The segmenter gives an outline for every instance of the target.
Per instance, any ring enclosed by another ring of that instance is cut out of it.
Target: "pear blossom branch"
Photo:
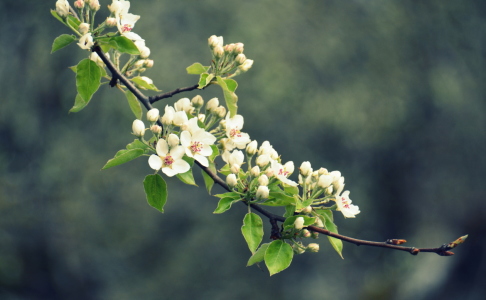
[[[427,252],[436,253],[442,256],[450,256],[455,253],[449,251],[465,241],[467,235],[459,238],[451,243],[435,248],[421,248],[398,246],[407,241],[399,239],[390,239],[384,242],[377,242],[358,239],[345,236],[340,234],[334,233],[326,229],[314,226],[307,226],[308,230],[336,238],[346,242],[354,244],[358,246],[363,245],[368,246],[385,248],[408,252],[415,255],[421,252]],[[92,52],[96,52],[112,74],[112,80],[110,84],[115,85],[117,80],[124,84],[148,110],[153,109],[152,103],[162,99],[171,97],[176,94],[197,89],[198,85],[184,88],[180,88],[170,92],[156,96],[150,97],[145,96],[134,84],[119,72],[111,61],[106,56],[97,44],[92,48]],[[271,239],[279,239],[281,236],[280,229],[277,222],[284,222],[286,218],[272,213],[264,209],[259,205],[255,204],[250,204],[251,208],[268,218],[272,226]],[[196,160],[195,163],[205,172],[219,185],[224,189],[230,192],[232,191],[223,179]],[[247,205],[249,204],[243,201],[243,204]]]
[[[158,95],[149,97],[149,102],[152,103],[153,103],[162,99],[169,98],[179,93],[190,91],[194,90],[198,88],[199,84],[197,84],[192,86],[183,88],[179,88],[173,91]]]

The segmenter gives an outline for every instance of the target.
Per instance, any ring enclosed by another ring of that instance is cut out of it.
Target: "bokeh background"
[[[342,261],[322,236],[320,253],[296,256],[290,268],[270,278],[265,268],[245,267],[250,254],[240,232],[245,207],[236,206],[223,215],[212,215],[218,199],[207,195],[203,189],[185,185],[169,178],[169,200],[163,215],[147,205],[141,180],[151,172],[144,158],[101,172],[104,163],[134,138],[130,134],[133,117],[121,92],[104,85],[83,112],[68,114],[76,96],[74,75],[68,68],[89,54],[74,45],[50,55],[53,38],[70,31],[48,14],[56,1],[24,1],[4,0],[0,2],[1,33],[0,66],[0,299],[482,299],[486,293],[485,222],[486,137],[485,100],[486,6],[484,1],[425,0],[419,1],[351,0],[311,0],[307,1],[231,0],[132,1],[131,12],[142,16],[133,30],[145,37],[156,65],[146,73],[164,92],[197,83],[197,76],[185,74],[185,68],[194,62],[208,63],[207,37],[214,34],[224,36],[226,42],[244,42],[246,56],[256,61],[251,71],[237,78],[240,112],[246,119],[244,130],[260,142],[269,140],[286,161],[311,161],[313,166],[342,171],[354,202],[362,211],[355,220],[336,215],[341,234],[378,241],[390,238],[405,238],[411,246],[435,247],[468,233],[468,242],[457,249],[454,257],[440,257],[434,254],[411,255],[407,253],[345,244]],[[223,96],[218,88],[199,91],[205,100]],[[182,97],[194,97],[195,91],[156,105],[160,109]],[[101,1],[102,8],[97,17],[101,21],[111,1]]]

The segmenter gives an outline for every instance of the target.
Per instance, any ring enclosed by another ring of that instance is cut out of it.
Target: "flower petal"
[[[161,158],[159,156],[155,155],[151,155],[149,158],[148,162],[150,167],[153,169],[159,171],[162,166],[163,163]]]

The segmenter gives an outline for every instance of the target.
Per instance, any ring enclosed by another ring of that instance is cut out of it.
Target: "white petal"
[[[181,134],[180,139],[182,146],[186,148],[189,146],[190,146],[191,138],[191,134],[187,131],[183,131]]]
[[[209,165],[208,159],[204,156],[196,154],[194,157],[198,162],[202,165],[206,167],[210,166]]]
[[[160,170],[160,169],[162,166],[162,160],[159,156],[155,155],[151,155],[149,158],[148,162],[150,167],[155,170]]]
[[[166,156],[169,151],[167,141],[163,139],[159,139],[158,143],[157,141],[156,150],[158,155],[161,156]]]
[[[175,161],[172,166],[173,170],[174,170],[178,173],[184,173],[188,171],[189,171],[190,167],[189,163],[181,159]]]
[[[209,156],[211,155],[213,150],[212,149],[209,145],[206,145],[204,144],[199,152],[199,154],[205,156]]]

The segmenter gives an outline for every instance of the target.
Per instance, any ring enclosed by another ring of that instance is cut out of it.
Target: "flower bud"
[[[271,150],[270,148],[270,152],[269,154],[271,159],[276,160],[279,158],[279,155],[277,151],[276,150],[272,148]]]
[[[321,168],[318,170],[318,174],[321,175],[328,175],[329,173],[327,169],[325,168]]]
[[[235,47],[235,44],[232,43],[232,44],[225,45],[223,49],[224,49],[225,52],[229,54],[232,53]]]
[[[303,248],[302,244],[299,242],[298,244],[294,244],[293,243],[292,248],[295,254],[303,254],[305,252],[305,248]]]
[[[204,105],[204,101],[202,97],[200,95],[196,95],[196,96],[192,98],[191,103],[195,108],[199,108],[203,106]]]
[[[138,48],[138,49],[140,53],[140,57],[143,58],[147,58],[149,57],[151,52],[149,48],[146,46],[141,46],[139,47]]]
[[[216,108],[213,112],[214,115],[220,118],[224,118],[226,114],[226,108],[222,106],[220,106]]]
[[[311,213],[312,212],[312,208],[310,205],[306,207],[302,210],[302,213],[307,214]]]
[[[144,62],[144,66],[147,68],[152,68],[154,64],[154,60],[150,59],[146,59]]]
[[[239,54],[238,55],[243,53],[244,49],[244,44],[242,43],[236,43],[235,45],[234,52],[235,54]]]
[[[208,40],[208,44],[211,49],[215,48],[217,46],[223,46],[223,37],[221,36],[217,37],[216,35],[212,35]]]
[[[305,229],[303,229],[301,233],[302,237],[307,238],[311,237],[311,232],[309,230]]]
[[[93,45],[94,45],[93,38],[91,34],[92,33],[87,33],[80,37],[79,41],[78,46],[82,49],[90,50]]]
[[[180,127],[187,123],[188,122],[188,118],[186,112],[182,111],[179,111],[174,114],[173,123],[175,125]]]
[[[238,67],[241,72],[247,72],[252,66],[254,61],[250,59],[246,59],[243,64]]]
[[[269,155],[262,154],[264,155],[259,155],[256,160],[256,164],[262,168],[264,168],[266,166],[270,163],[270,159]]]
[[[190,112],[192,109],[191,100],[190,102],[189,98],[182,98],[180,99],[174,103],[174,107],[177,112],[181,111]]]
[[[206,105],[206,111],[208,111],[210,112],[217,108],[219,106],[219,102],[218,98],[213,98],[209,100]]]
[[[165,114],[163,115],[161,120],[163,125],[171,125],[173,122],[175,111],[173,107],[168,105],[166,105],[165,110]]]
[[[258,166],[254,166],[250,171],[251,176],[256,177],[260,175],[260,168]]]
[[[144,123],[140,120],[138,120],[138,119],[134,121],[132,125],[132,132],[135,136],[140,137],[142,137],[143,136],[145,131],[145,127]]]
[[[162,127],[158,125],[155,124],[151,126],[150,129],[154,134],[159,135],[162,131]]]
[[[319,233],[317,232],[311,232],[311,237],[314,239],[318,239],[319,237]]]
[[[321,175],[319,177],[317,185],[321,188],[326,188],[331,185],[333,181],[333,177],[330,175]]]
[[[113,27],[117,26],[117,22],[116,18],[112,17],[108,17],[106,20],[105,25],[106,23],[107,27]]]
[[[89,31],[90,27],[91,26],[87,23],[81,23],[78,27],[78,31],[83,35],[87,33]]]
[[[100,9],[100,5],[98,0],[90,0],[89,2],[89,6],[91,10],[96,11],[98,11]]]
[[[264,174],[262,175],[258,178],[258,181],[259,185],[263,186],[267,186],[269,182],[269,181],[268,177]]]
[[[242,54],[238,54],[235,59],[235,61],[238,65],[242,65],[246,59],[246,56],[245,55],[241,53]]]
[[[307,246],[307,250],[310,252],[318,252],[319,250],[319,244],[315,243],[311,243]]]
[[[83,0],[76,0],[73,4],[74,7],[78,9],[80,9],[84,8],[85,3],[84,2]]]
[[[328,187],[327,187],[325,191],[325,195],[330,195],[332,194],[334,190],[332,185]]]
[[[249,156],[253,156],[257,151],[257,147],[258,145],[256,140],[254,140],[248,144],[246,148],[246,151]]]
[[[174,134],[170,134],[168,138],[167,139],[167,140],[169,147],[173,148],[179,145],[179,138],[178,136]]]
[[[153,108],[147,112],[147,120],[151,122],[155,122],[158,121],[159,117],[159,110],[155,108]]]
[[[89,58],[93,61],[99,66],[103,68],[105,67],[105,65],[104,63],[96,52],[92,52]],[[109,53],[105,53],[108,59],[109,57]]]
[[[221,58],[224,54],[224,50],[223,47],[219,46],[216,46],[213,50],[213,54],[217,59]]]
[[[307,161],[302,163],[299,169],[300,170],[300,174],[305,177],[309,176],[312,172],[314,170],[312,170],[310,162]]]
[[[304,218],[302,217],[297,217],[294,222],[294,227],[295,229],[300,230],[303,228],[304,222]]]
[[[199,114],[198,116],[198,120],[203,123],[204,123],[206,115],[204,114]]]
[[[231,165],[230,169],[231,173],[236,174],[238,174],[240,170],[240,165],[236,164],[232,164],[234,165]]]
[[[267,199],[269,195],[269,190],[267,186],[259,186],[256,193],[256,199],[259,200]]]
[[[237,184],[237,179],[235,174],[229,174],[226,179],[226,182],[230,188],[232,188],[236,186]]]
[[[320,218],[316,218],[315,225],[316,226],[322,228],[324,228],[324,225],[321,219]]]
[[[265,175],[269,178],[275,177],[274,176],[274,170],[271,168],[267,168],[265,171]]]

